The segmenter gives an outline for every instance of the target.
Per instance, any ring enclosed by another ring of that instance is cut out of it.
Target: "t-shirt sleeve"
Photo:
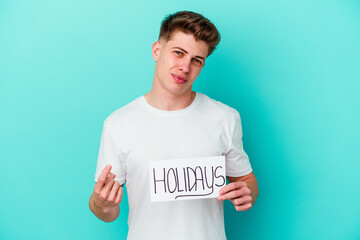
[[[232,177],[238,177],[246,175],[252,172],[251,164],[250,163],[249,158],[245,151],[244,152],[242,137],[243,136],[242,131],[241,120],[239,114],[237,114],[234,127],[229,149],[225,155],[226,161],[226,175]]]
[[[96,171],[95,176],[95,181],[97,181],[99,176],[105,167],[110,164],[112,167],[111,172],[116,175],[115,180],[119,182],[120,184],[124,184],[126,179],[126,173],[124,165],[122,161],[120,147],[119,149],[120,143],[113,135],[114,134],[110,127],[105,124],[104,122],[103,129],[100,144]]]

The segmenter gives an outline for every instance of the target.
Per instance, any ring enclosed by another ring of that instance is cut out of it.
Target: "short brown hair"
[[[221,37],[220,34],[214,24],[209,20],[200,14],[189,11],[181,11],[173,14],[167,15],[164,19],[161,24],[159,38],[163,38],[167,41],[171,38],[171,34],[175,31],[178,30],[182,31],[186,33],[192,33],[196,40],[201,40],[206,42],[209,48],[208,56],[213,52],[220,41]]]

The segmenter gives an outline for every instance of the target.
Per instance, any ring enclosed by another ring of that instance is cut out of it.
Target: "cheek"
[[[158,70],[159,69],[161,73],[165,73],[168,69],[169,67],[169,63],[166,58],[162,58],[159,62],[159,66]]]
[[[193,71],[194,70],[193,72],[195,76],[198,76],[201,72],[202,68],[200,67],[194,67]]]
[[[167,69],[172,68],[176,66],[176,61],[174,61],[174,59],[170,57],[165,57],[167,58],[163,58],[162,61],[162,65],[164,69]]]

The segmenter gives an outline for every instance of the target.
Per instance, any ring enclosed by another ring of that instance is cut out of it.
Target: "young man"
[[[128,239],[201,239],[226,239],[223,216],[223,200],[229,199],[234,205],[237,211],[249,210],[254,203],[258,194],[257,182],[242,144],[242,133],[240,117],[237,111],[200,93],[192,91],[192,85],[204,67],[206,58],[211,54],[220,40],[220,36],[215,26],[200,14],[184,11],[167,16],[162,22],[159,38],[152,46],[152,54],[155,61],[155,71],[151,91],[111,114],[104,122],[96,173],[94,190],[89,202],[91,211],[100,219],[107,222],[114,221],[119,215],[119,206],[123,193],[123,185],[126,181],[129,206],[129,228]],[[212,156],[225,156],[226,175],[230,183],[221,189],[218,199],[214,198],[178,201],[158,202],[150,202],[149,179],[149,161],[172,159],[181,159]]]

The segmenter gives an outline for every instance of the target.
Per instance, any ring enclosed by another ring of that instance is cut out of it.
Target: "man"
[[[211,54],[220,40],[220,35],[214,25],[200,14],[184,11],[170,15],[163,20],[160,31],[159,40],[152,45],[152,54],[155,61],[155,71],[151,91],[111,114],[104,123],[95,180],[97,181],[89,202],[91,211],[100,219],[107,222],[114,221],[119,215],[119,206],[123,193],[123,186],[126,181],[129,206],[129,228],[128,239],[207,239],[226,239],[223,216],[223,200],[229,199],[234,205],[237,211],[244,211],[250,209],[254,203],[258,194],[257,182],[242,144],[242,133],[240,117],[237,111],[200,93],[192,91],[192,85],[204,67],[206,58]],[[149,187],[149,161],[172,159],[181,159],[213,156],[225,156],[226,175],[230,183],[221,188],[218,199],[214,198],[163,202],[151,202]]]

